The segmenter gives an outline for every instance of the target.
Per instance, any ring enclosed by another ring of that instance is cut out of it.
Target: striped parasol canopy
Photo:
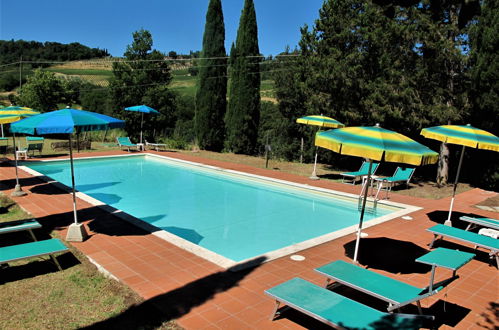
[[[296,120],[297,123],[315,126],[319,126],[319,129],[324,128],[338,128],[346,126],[338,121],[332,118],[326,116],[320,115],[311,115],[309,116],[301,117]],[[314,180],[318,180],[319,178],[316,173],[317,159],[318,154],[317,153],[317,147],[316,150],[314,164],[313,171],[310,178]]]
[[[442,142],[460,145],[475,148],[499,152],[499,138],[493,134],[481,129],[468,125],[444,125],[440,126],[436,126],[422,129],[421,133],[424,137],[437,140]]]
[[[499,152],[499,138],[493,134],[484,130],[469,125],[444,125],[426,128],[422,129],[421,133],[424,137],[440,141],[446,143],[461,145],[462,149],[456,175],[448,217],[445,224],[452,226],[451,217],[459,177],[464,156],[465,147],[470,147],[474,148]]]
[[[307,116],[299,118],[295,121],[298,123],[309,125],[317,126],[327,128],[337,128],[344,127],[345,125],[338,121],[332,118],[326,116],[318,115],[309,115],[311,116]]]
[[[328,149],[341,154],[368,158],[373,160],[402,163],[419,166],[420,165],[435,164],[438,160],[438,154],[427,147],[399,133],[385,129],[378,125],[370,127],[350,127],[342,128],[320,132],[316,133],[315,145]]]
[[[0,110],[0,124],[6,124],[18,121],[25,118],[40,114],[41,113],[28,107],[12,106],[11,106],[1,109]]]
[[[401,134],[382,128],[378,125],[370,127],[352,127],[340,128],[316,133],[315,142],[316,146],[322,147],[344,155],[348,155],[369,158],[369,168],[363,198],[354,254],[354,262],[357,262],[358,253],[362,232],[362,228],[368,191],[368,186],[371,179],[372,164],[373,160],[402,163],[413,165],[423,165],[436,163],[438,160],[438,154],[425,146]]]

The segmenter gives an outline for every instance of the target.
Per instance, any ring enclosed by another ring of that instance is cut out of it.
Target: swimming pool
[[[167,239],[174,236],[182,238],[177,243],[192,250],[198,248],[209,259],[225,267],[262,255],[272,258],[290,253],[354,231],[359,219],[357,199],[320,189],[311,190],[302,185],[269,180],[259,177],[154,155],[143,154],[130,156],[106,157],[74,160],[76,189],[103,203],[113,207],[173,235],[166,235]],[[71,187],[70,167],[67,160],[26,163],[28,168]],[[365,218],[366,226],[411,212],[410,208],[378,204],[375,214],[366,213]]]

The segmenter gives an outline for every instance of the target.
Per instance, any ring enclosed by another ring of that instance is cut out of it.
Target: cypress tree
[[[226,71],[225,32],[221,0],[210,0],[206,17],[206,21],[203,42],[202,57],[199,62],[199,75],[198,90],[196,96],[195,131],[199,146],[203,149],[217,151],[221,151],[223,147],[225,130],[223,121],[226,110],[227,79],[226,75]]]
[[[258,131],[260,112],[260,91],[259,52],[256,15],[253,0],[245,0],[245,4],[241,16],[235,46],[231,51],[231,59],[230,75],[231,79],[229,97],[229,104],[225,119],[227,134],[225,143],[227,150],[237,153],[251,154],[255,152],[258,135]]]

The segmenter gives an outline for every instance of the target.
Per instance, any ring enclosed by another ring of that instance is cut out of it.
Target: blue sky
[[[16,39],[44,41],[54,41],[63,43],[78,42],[91,47],[106,48],[114,56],[122,56],[126,46],[132,42],[132,32],[142,28],[149,30],[153,34],[154,48],[164,52],[173,51],[184,54],[201,49],[208,0],[144,0],[140,1],[122,0],[0,0],[0,39],[5,40]],[[323,0],[254,0],[258,23],[260,52],[265,55],[274,55],[280,53],[288,45],[292,48],[297,45],[300,37],[299,29],[306,23],[310,26],[318,16]],[[245,0],[222,0],[226,33],[226,48],[228,53],[231,43],[235,40],[240,16]]]

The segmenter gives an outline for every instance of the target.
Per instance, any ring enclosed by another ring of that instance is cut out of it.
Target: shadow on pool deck
[[[137,305],[131,307],[118,315],[84,328],[82,329],[145,329],[149,327],[159,326],[166,321],[177,319],[188,313],[194,308],[202,305],[212,299],[217,295],[234,287],[267,259],[263,257],[259,257],[248,261],[253,267],[237,271],[230,269],[214,273],[186,284],[183,286],[147,300]]]
[[[404,274],[417,273],[427,273],[431,270],[431,266],[415,262],[415,260],[429,251],[411,242],[384,237],[376,238],[362,238],[360,241],[358,257],[359,263],[371,268],[387,271],[391,273],[400,273]],[[346,255],[353,259],[356,241],[352,240],[344,245]]]

